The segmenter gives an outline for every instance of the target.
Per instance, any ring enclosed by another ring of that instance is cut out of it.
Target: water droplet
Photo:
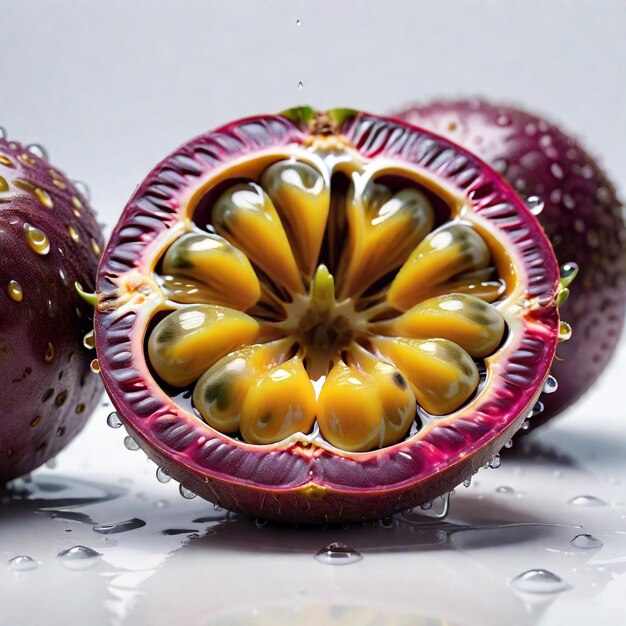
[[[7,289],[9,297],[16,302],[20,302],[23,298],[23,293],[21,285],[15,280],[11,280],[8,285]]]
[[[90,364],[90,368],[93,373],[99,373],[100,371],[100,365],[98,359],[93,359]]]
[[[124,438],[124,444],[125,448],[131,451],[135,451],[139,450],[139,446],[135,439],[129,435]]]
[[[32,570],[38,568],[39,562],[31,557],[26,555],[21,555],[13,558],[8,561],[8,565],[11,570],[16,571],[27,571]]]
[[[463,485],[465,488],[469,488],[471,484],[472,479],[471,476],[469,477],[463,481]]]
[[[576,276],[579,270],[577,263],[566,263],[560,267],[561,282],[564,287],[568,286]]]
[[[67,230],[70,237],[74,242],[78,242],[80,241],[80,237],[78,232],[73,225],[69,225]]]
[[[432,503],[433,502],[429,501],[421,504],[420,507],[423,510],[430,510],[432,507]]]
[[[296,22],[296,26],[300,26],[302,25],[302,21],[299,19],[297,19]]]
[[[26,148],[30,153],[39,158],[48,161],[49,157],[47,150],[43,146],[39,144],[29,144]]]
[[[580,534],[571,539],[571,544],[578,548],[585,549],[597,549],[601,548],[604,544],[601,540],[590,534]]]
[[[512,487],[508,486],[500,486],[495,489],[496,493],[503,494],[507,494],[507,495],[516,493],[515,492],[515,491]]]
[[[558,383],[556,379],[550,374],[547,378],[543,388],[543,393],[550,394],[556,392],[558,388]]]
[[[525,572],[512,579],[511,586],[520,591],[531,593],[548,594],[561,592],[570,588],[570,586],[558,576],[548,570],[540,569],[533,569]]]
[[[5,139],[7,136],[6,130],[4,127],[0,127],[0,139]]]
[[[598,507],[608,505],[605,501],[595,496],[589,495],[580,495],[569,500],[568,504],[575,506]]]
[[[490,461],[489,462],[489,466],[491,469],[495,469],[499,468],[501,464],[501,460],[499,455],[494,455]]]
[[[511,439],[505,443],[504,447],[508,449],[512,448],[513,444],[513,440]]]
[[[317,552],[314,558],[319,562],[330,565],[347,565],[359,562],[363,557],[357,550],[340,542],[333,542],[324,547]]]
[[[511,123],[511,119],[508,115],[500,114],[502,115],[498,115],[495,121],[497,125],[502,127],[509,126]]]
[[[215,511],[218,512],[224,511],[223,510],[223,508],[217,504],[214,504],[213,506]]]
[[[169,473],[165,467],[159,467],[156,471],[156,477],[158,481],[159,482],[164,484],[169,482],[171,479],[171,477]]]
[[[554,162],[550,165],[550,171],[554,177],[558,179],[562,179],[564,175],[563,169],[562,168],[558,163]]]
[[[298,89],[303,89],[303,83],[304,82],[300,81],[298,83]]]
[[[392,517],[388,517],[386,518],[382,518],[378,521],[378,525],[383,528],[388,529],[392,528],[395,526],[395,522],[393,518]]]
[[[52,457],[45,462],[46,467],[50,469],[56,469],[58,465],[58,461],[56,457]]]
[[[262,528],[266,526],[267,526],[268,522],[267,520],[260,518],[256,518],[255,520],[255,524],[257,528]]]
[[[565,321],[561,321],[559,329],[559,341],[565,341],[570,339],[572,335],[572,329],[570,325]]]
[[[181,496],[186,499],[192,499],[198,496],[197,495],[197,494],[190,490],[185,487],[181,484],[179,487],[179,491]]]
[[[522,429],[520,430],[528,430],[530,426],[530,423],[528,419],[526,419],[522,424],[520,428]]]
[[[525,203],[527,207],[533,215],[537,216],[543,211],[544,207],[544,202],[539,196],[533,195],[526,198]]]
[[[132,518],[118,522],[108,523],[95,525],[92,530],[97,533],[106,535],[126,532],[143,527],[147,524],[145,521],[139,518]]]
[[[530,418],[535,417],[544,411],[544,405],[541,401],[537,401],[539,402],[536,402],[532,410],[528,416]]]
[[[92,330],[85,335],[83,339],[83,343],[84,347],[90,350],[94,349],[95,347],[95,338],[94,331]]]
[[[45,190],[41,188],[35,188],[34,192],[37,197],[41,203],[47,208],[51,209],[55,206],[52,198],[49,193]]]
[[[110,413],[107,417],[107,425],[111,428],[116,429],[121,427],[122,426],[122,422],[120,421],[118,413],[114,411]]]
[[[66,568],[73,570],[83,570],[93,566],[103,555],[89,547],[78,545],[58,553],[57,557]]]
[[[86,184],[81,181],[72,181],[74,186],[81,195],[89,201],[91,198],[91,193],[90,189]]]
[[[43,255],[47,255],[50,250],[50,243],[48,238],[44,232],[37,228],[25,222],[24,227],[26,240],[30,248],[38,254]]]

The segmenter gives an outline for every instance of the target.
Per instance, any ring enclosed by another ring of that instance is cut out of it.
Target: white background
[[[143,454],[122,449],[123,432],[105,428],[106,406],[101,407],[85,432],[60,456],[58,469],[37,472],[28,496],[0,504],[0,624],[15,626],[43,623],[118,624],[377,624],[601,624],[626,622],[623,600],[626,593],[626,441],[622,375],[626,354],[623,348],[608,374],[573,411],[531,438],[527,452],[504,460],[501,470],[480,472],[472,487],[453,496],[451,525],[432,528],[395,520],[391,528],[367,527],[307,531],[264,527],[214,511],[205,502],[180,500],[173,484],[159,485]],[[94,205],[110,228],[137,184],[159,159],[191,136],[243,115],[276,111],[305,102],[317,107],[348,106],[382,113],[433,96],[480,95],[529,106],[572,129],[601,161],[623,190],[626,186],[624,135],[626,120],[626,4],[620,0],[386,0],[382,2],[291,0],[259,2],[196,0],[0,0],[0,122],[14,139],[46,145],[55,164],[92,187]],[[537,566],[549,569],[571,586],[566,592],[542,595],[517,593],[509,584],[514,576]],[[349,567],[324,566],[312,559],[314,551],[333,540],[346,541],[363,551],[364,560]],[[102,552],[102,559],[81,573],[64,569],[55,554],[80,542]],[[93,533],[92,524],[132,518],[144,518],[146,527],[109,537]],[[29,554],[41,563],[35,571],[15,573],[3,564],[17,554]],[[600,550],[577,550],[568,543],[579,532],[591,532],[605,543]],[[604,499],[606,507],[574,507],[567,500],[588,493]],[[190,531],[175,535],[161,533],[171,528]],[[192,521],[210,514],[215,521]],[[506,485],[516,493],[495,492]]]

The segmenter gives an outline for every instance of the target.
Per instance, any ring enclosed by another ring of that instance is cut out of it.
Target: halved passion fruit
[[[262,116],[238,121],[190,141],[157,165],[129,201],[102,259],[97,283],[96,342],[103,381],[126,427],[149,456],[190,493],[198,494],[225,508],[269,519],[302,522],[346,521],[385,516],[443,495],[490,461],[525,423],[546,383],[559,336],[557,297],[561,288],[556,260],[541,227],[510,187],[489,167],[456,145],[405,123],[345,109],[319,113],[303,106],[277,116]]]

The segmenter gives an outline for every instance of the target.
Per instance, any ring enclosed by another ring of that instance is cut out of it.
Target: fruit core
[[[155,250],[149,287],[158,293],[159,303],[147,324],[146,349],[153,374],[171,396],[191,398],[194,412],[212,428],[250,444],[275,444],[294,440],[314,441],[344,452],[366,452],[399,443],[433,420],[455,413],[479,394],[515,317],[514,308],[500,306],[516,288],[515,268],[495,231],[470,209],[467,199],[417,169],[394,162],[366,159],[334,136],[319,136],[308,146],[295,146],[246,158],[214,174],[187,198],[187,218],[166,233]]]

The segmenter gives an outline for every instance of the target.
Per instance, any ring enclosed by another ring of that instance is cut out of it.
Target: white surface
[[[624,347],[608,375],[574,411],[528,440],[529,451],[503,460],[501,469],[481,471],[470,488],[457,490],[447,522],[423,526],[398,518],[387,528],[374,525],[310,530],[265,526],[219,512],[200,500],[183,501],[174,484],[160,485],[145,455],[122,448],[123,433],[104,426],[108,407],[101,407],[83,434],[60,456],[58,468],[37,471],[32,482],[0,500],[0,625],[64,624],[115,625],[353,624],[376,625],[614,624],[626,622],[626,445],[623,385]],[[358,2],[303,1],[243,2],[128,0],[86,1],[4,0],[0,6],[0,121],[14,139],[45,144],[55,163],[92,186],[94,203],[107,223],[113,223],[131,192],[152,165],[186,138],[241,115],[275,111],[305,101],[319,107],[348,105],[380,112],[435,95],[481,94],[526,103],[575,129],[625,188],[626,155],[622,140],[626,107],[625,4],[618,0],[559,1],[465,0]],[[557,594],[522,594],[510,588],[510,579],[530,568],[546,568],[572,587]],[[362,551],[364,560],[344,568],[322,565],[312,558],[317,549],[338,539]],[[67,570],[55,555],[79,543],[100,551],[103,557],[83,571]],[[93,532],[93,525],[134,517],[147,521],[144,527],[109,536]],[[574,549],[569,540],[584,531],[605,542],[599,550]],[[5,564],[16,555],[29,555],[41,563],[32,571],[14,572]],[[604,499],[606,507],[576,507],[566,502],[585,493]],[[515,494],[496,493],[498,486],[513,487]],[[180,535],[162,534],[167,528],[188,530]]]

